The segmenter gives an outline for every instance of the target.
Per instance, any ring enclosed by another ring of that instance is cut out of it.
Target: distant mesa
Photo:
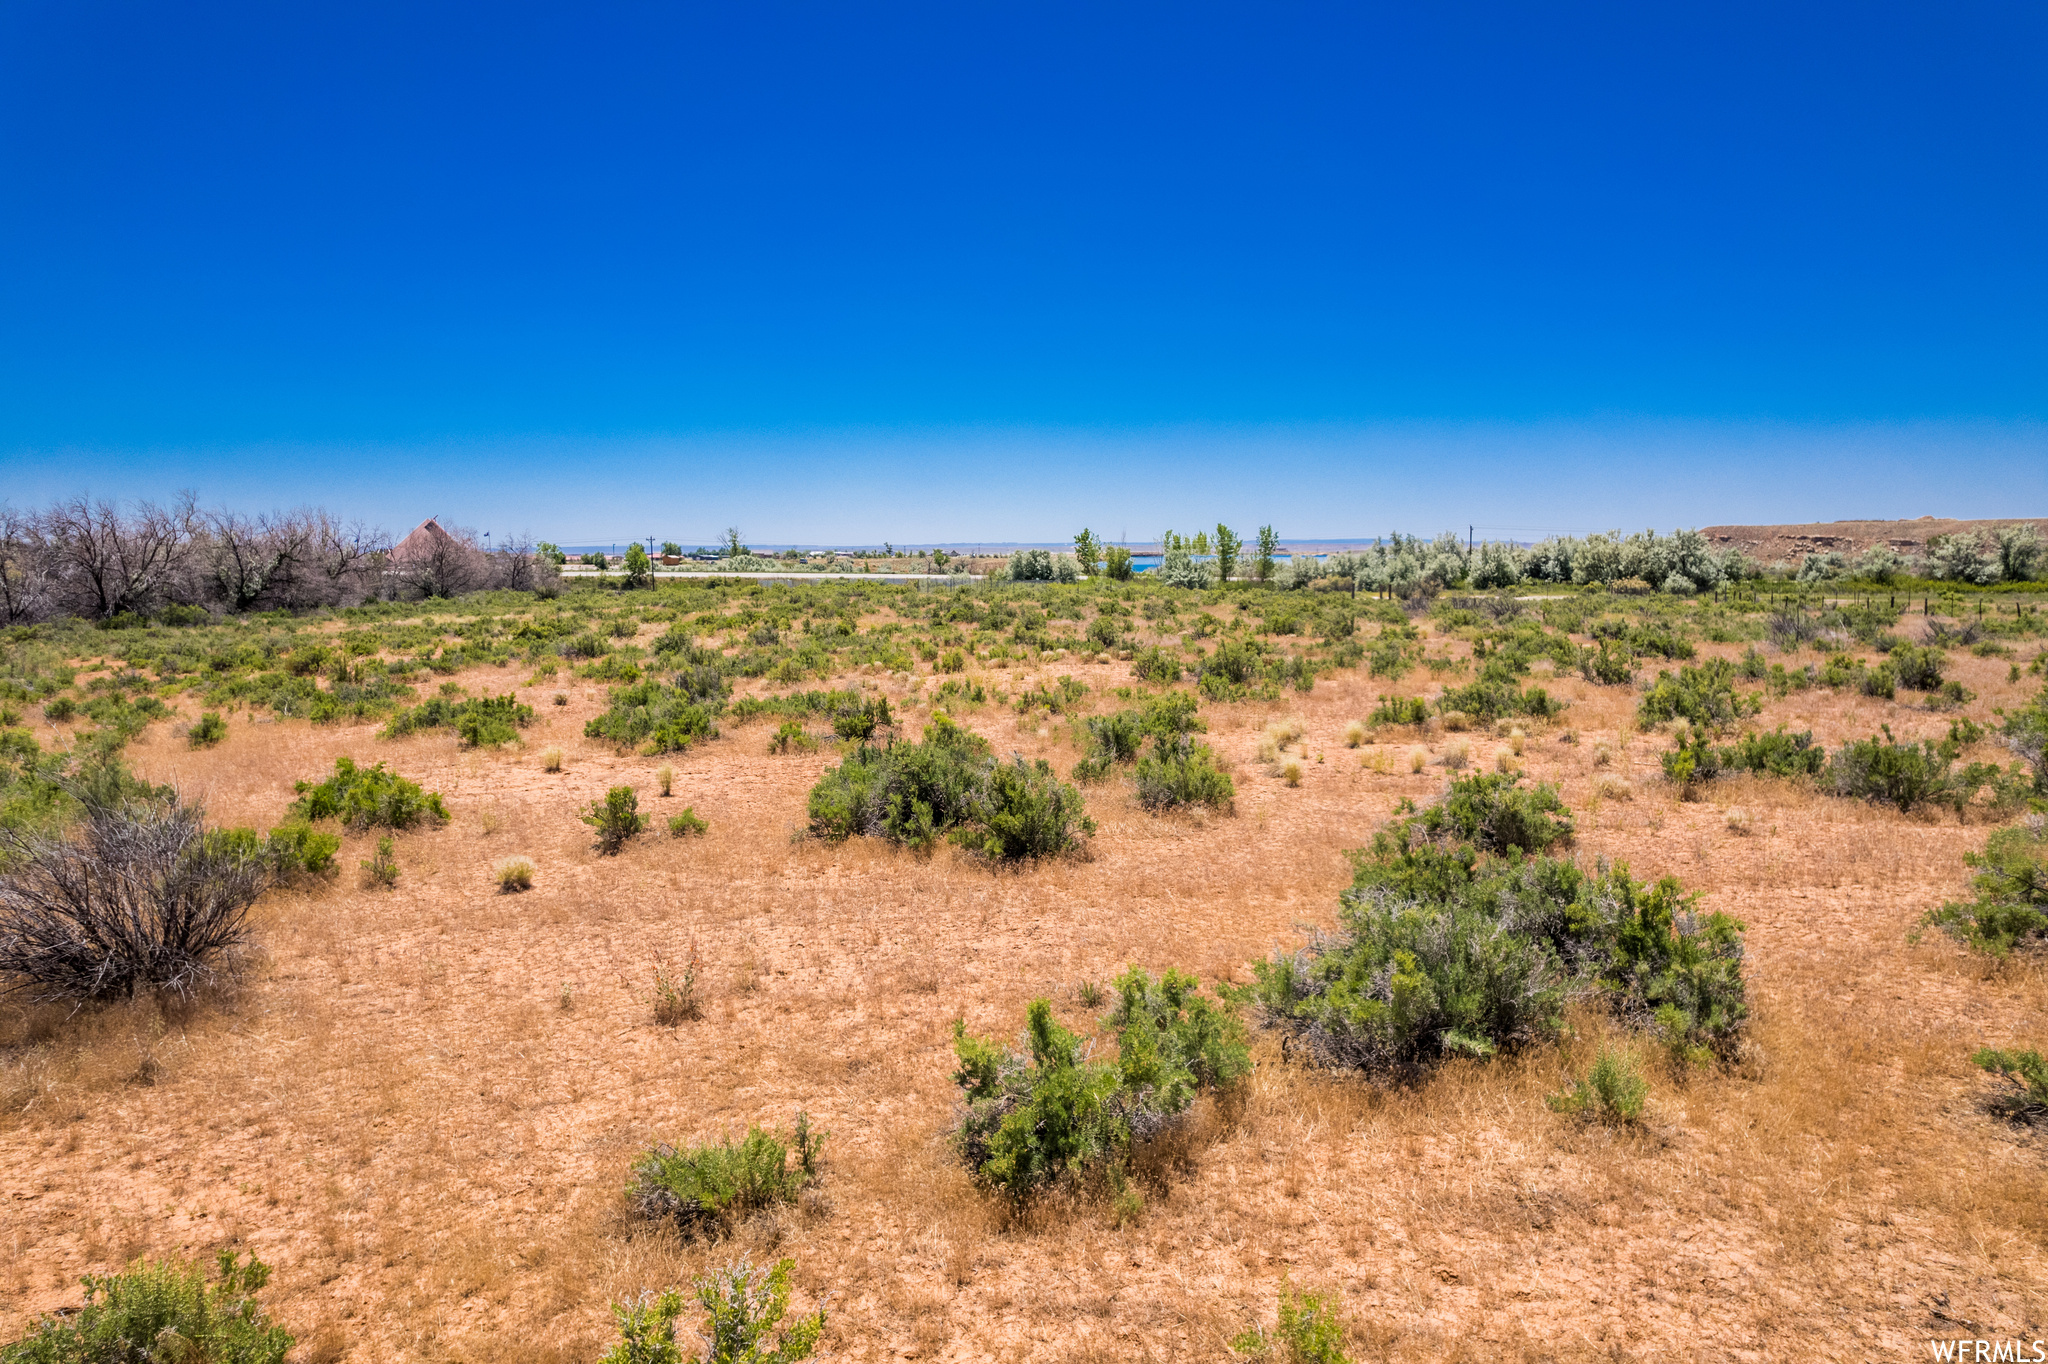
[[[1928,542],[1936,537],[2029,523],[2048,538],[2048,518],[2026,517],[1967,520],[1923,516],[1909,520],[1870,520],[1804,524],[1704,527],[1701,532],[1720,550],[1738,548],[1761,563],[1797,562],[1808,553],[1838,552],[1851,557],[1882,544],[1905,556],[1924,553]]]

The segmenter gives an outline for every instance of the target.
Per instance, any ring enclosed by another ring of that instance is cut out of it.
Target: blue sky
[[[736,520],[760,540],[1021,539],[1232,520],[1308,537],[1473,524],[1507,530],[2048,510],[2048,12],[2035,5],[1867,6],[473,6],[140,6],[70,2],[0,6],[0,461],[17,504],[72,492],[158,497],[180,486],[243,508],[316,501],[402,529],[423,514],[577,541],[650,534],[697,540]]]

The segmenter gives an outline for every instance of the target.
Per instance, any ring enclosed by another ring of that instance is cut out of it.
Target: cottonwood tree
[[[1239,554],[1242,548],[1242,541],[1226,524],[1218,523],[1215,529],[1215,548],[1218,582],[1228,582],[1235,572]]]
[[[198,519],[191,494],[183,494],[168,508],[141,501],[126,515],[112,502],[81,497],[57,504],[45,517],[45,527],[86,613],[107,619],[123,612],[146,613],[184,570]]]

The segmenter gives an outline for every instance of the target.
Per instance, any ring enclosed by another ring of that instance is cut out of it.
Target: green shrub
[[[339,835],[317,831],[304,820],[288,820],[268,832],[264,854],[275,873],[281,875],[324,875],[332,870],[341,842]]]
[[[822,1309],[782,1328],[791,1292],[790,1278],[795,1262],[785,1258],[764,1274],[745,1260],[710,1271],[694,1281],[699,1302],[710,1315],[702,1336],[711,1346],[707,1364],[794,1364],[812,1356],[823,1330],[825,1315]],[[600,1364],[684,1364],[674,1338],[675,1323],[682,1311],[682,1296],[673,1289],[657,1295],[644,1291],[635,1302],[611,1304],[622,1337]]]
[[[1826,766],[1826,750],[1814,743],[1811,730],[1793,734],[1781,727],[1774,731],[1749,733],[1729,746],[1713,746],[1702,730],[1681,731],[1676,749],[1661,756],[1665,778],[1687,787],[1720,777],[1745,772],[1783,777],[1818,776]]]
[[[1284,1278],[1281,1286],[1276,1330],[1271,1333],[1255,1326],[1231,1340],[1231,1349],[1261,1361],[1272,1361],[1276,1364],[1351,1364],[1342,1350],[1344,1331],[1335,1294],[1295,1290]]]
[[[608,711],[585,722],[585,737],[608,740],[624,752],[637,748],[648,755],[686,751],[692,743],[719,735],[714,718],[722,706],[723,684],[714,672],[711,677],[718,687],[706,695],[704,675],[693,673],[666,684],[650,679],[611,690]]]
[[[1965,688],[1958,681],[1950,680],[1942,683],[1939,688],[1929,693],[1926,704],[1932,709],[1945,710],[1958,708],[1975,699],[1975,693]]]
[[[221,716],[214,712],[206,712],[201,714],[187,734],[189,746],[195,749],[214,746],[227,736],[227,725]]]
[[[453,728],[464,745],[494,747],[514,740],[533,720],[533,708],[517,702],[512,693],[497,697],[482,697],[460,700],[447,696],[434,697],[417,707],[401,711],[391,719],[380,733],[380,737],[391,739],[433,728]]]
[[[531,890],[534,878],[534,869],[530,861],[523,859],[513,859],[500,864],[495,870],[495,877],[500,894],[514,894]]]
[[[296,1339],[271,1321],[254,1296],[268,1283],[270,1269],[254,1257],[239,1265],[234,1251],[222,1250],[215,1259],[216,1278],[210,1284],[200,1266],[180,1259],[138,1260],[120,1275],[84,1275],[85,1304],[72,1312],[40,1319],[31,1335],[0,1348],[0,1364],[143,1364],[147,1361],[192,1361],[196,1364],[281,1364]]]
[[[1087,685],[1063,674],[1052,686],[1033,687],[1020,693],[1013,704],[1020,714],[1042,709],[1054,714],[1061,714],[1077,705],[1087,694]]]
[[[920,743],[892,742],[882,747],[864,745],[822,776],[808,798],[811,833],[834,842],[854,835],[882,837],[924,850],[946,836],[967,849],[1000,859],[1047,856],[1074,849],[1095,826],[1085,817],[1079,792],[1059,783],[1046,762],[999,764],[991,757],[988,743],[938,713]]]
[[[1077,781],[1101,781],[1117,766],[1135,762],[1148,736],[1162,742],[1162,755],[1167,746],[1185,747],[1177,741],[1208,727],[1197,715],[1197,704],[1192,696],[1176,692],[1157,697],[1140,708],[1129,708],[1104,716],[1089,717],[1083,725],[1089,751],[1073,772]]]
[[[996,861],[1050,857],[1078,849],[1084,837],[1094,832],[1095,825],[1085,814],[1083,798],[1076,788],[1059,782],[1048,761],[1029,762],[1018,755],[1008,764],[995,764],[988,773],[986,794],[980,802],[975,823],[954,830],[950,836],[958,845]]]
[[[1530,788],[1521,788],[1522,774],[1515,773],[1478,774],[1454,780],[1443,799],[1403,822],[1397,836],[1403,843],[1419,838],[1443,845],[1469,843],[1481,853],[1538,852],[1573,841],[1574,831],[1571,815],[1554,784],[1542,783]]]
[[[2037,794],[2048,795],[2048,685],[2027,705],[2009,714],[2001,712],[2002,722],[1999,728],[1999,741],[2029,764],[2033,774],[2033,789]]]
[[[691,1146],[656,1145],[633,1168],[628,1197],[641,1216],[654,1220],[673,1220],[682,1230],[693,1231],[715,1223],[729,1224],[737,1216],[795,1200],[816,1177],[826,1133],[812,1131],[807,1115],[799,1111],[789,1140],[769,1130],[751,1126],[742,1139]]]
[[[789,720],[783,722],[769,741],[768,750],[771,754],[782,754],[790,752],[812,752],[817,748],[817,741],[810,736],[799,721]]]
[[[644,1289],[635,1300],[610,1304],[621,1337],[599,1364],[684,1364],[683,1356],[674,1339],[675,1324],[683,1309],[683,1298],[677,1290],[669,1289],[658,1294]]]
[[[1628,649],[1609,641],[1582,651],[1579,660],[1579,668],[1587,681],[1607,685],[1622,685],[1633,681],[1637,671],[1634,656]]]
[[[1627,1053],[1604,1047],[1589,1073],[1546,1101],[1554,1111],[1609,1125],[1631,1125],[1640,1121],[1649,1087],[1633,1057]]]
[[[337,758],[334,775],[319,784],[303,781],[294,784],[300,798],[291,806],[292,813],[305,820],[334,818],[352,827],[409,828],[424,819],[445,823],[449,816],[439,792],[423,792],[418,785],[385,768],[381,761],[366,768],[358,766],[350,757]]]
[[[1152,752],[1138,760],[1133,775],[1136,797],[1142,807],[1154,813],[1196,805],[1223,811],[1234,804],[1234,785],[1229,775],[1217,767],[1216,756],[1209,746],[1185,738],[1173,739],[1158,737]]]
[[[1755,693],[1738,693],[1735,689],[1736,667],[1726,659],[1711,659],[1701,664],[1680,667],[1676,675],[1663,670],[1638,703],[1636,720],[1639,728],[1648,729],[1659,723],[1683,719],[1699,730],[1717,731],[1760,709],[1760,700]]]
[[[2048,1116],[2048,1062],[2039,1051],[2009,1051],[1985,1048],[1974,1053],[1971,1059],[1974,1064],[2008,1081],[2012,1088],[1991,1101],[1992,1110],[2012,1119],[2030,1121]]]
[[[1977,871],[1971,882],[1976,893],[1973,901],[1947,903],[1927,915],[1925,922],[1939,927],[1973,947],[2001,957],[2018,948],[2048,948],[2048,826],[2037,815],[2023,825],[1997,830],[1990,835],[1983,854],[1965,854],[1965,862]]]
[[[1407,1072],[1447,1054],[1485,1055],[1555,1032],[1566,1000],[1591,991],[1634,1026],[1658,1028],[1678,1048],[1725,1053],[1746,1016],[1740,923],[1719,914],[1703,916],[1670,877],[1651,887],[1635,881],[1621,867],[1586,871],[1569,861],[1523,851],[1564,839],[1570,819],[1553,817],[1550,800],[1518,805],[1507,778],[1481,776],[1460,781],[1464,796],[1382,831],[1371,851],[1358,857],[1353,886],[1343,895],[1342,932],[1257,964],[1254,991],[1269,1023],[1289,1033],[1322,1062],[1390,1074]]]
[[[1201,995],[1195,978],[1170,969],[1159,981],[1135,966],[1117,979],[1118,1001],[1103,1021],[1118,1037],[1116,1061],[1092,1061],[1078,1036],[1056,1023],[1047,1000],[1033,1000],[1027,1012],[1027,1051],[1010,1051],[955,1024],[956,1082],[962,1089],[966,1106],[953,1138],[976,1180],[1018,1204],[1060,1181],[1107,1177],[1120,1189],[1134,1143],[1158,1137],[1177,1125],[1202,1090],[1228,1090],[1250,1073],[1251,1062],[1242,1025],[1229,1003]]]
[[[1471,685],[1461,688],[1447,688],[1438,701],[1440,713],[1460,712],[1488,721],[1517,716],[1545,718],[1563,711],[1563,703],[1555,700],[1541,687],[1518,688],[1512,672],[1489,663]]]
[[[60,696],[44,706],[44,717],[52,723],[61,723],[71,720],[78,712],[78,705],[75,699],[69,696]]]
[[[700,835],[708,830],[708,821],[695,815],[693,807],[686,807],[681,813],[671,818],[668,822],[667,828],[671,837],[679,838]]]
[[[1904,812],[1924,803],[1940,803],[1950,795],[1949,769],[1953,758],[1940,744],[1923,741],[1901,743],[1892,736],[1888,725],[1883,727],[1883,737],[1845,743],[1834,756],[1827,771],[1836,794],[1892,804]]]
[[[1133,676],[1141,681],[1157,684],[1171,684],[1179,681],[1183,675],[1183,666],[1179,659],[1159,646],[1151,646],[1140,652],[1133,661]]]
[[[1386,696],[1380,700],[1368,717],[1367,723],[1373,727],[1390,726],[1403,726],[1418,727],[1427,723],[1429,716],[1428,703],[1419,697]]]
[[[872,739],[879,729],[892,727],[894,722],[887,699],[877,696],[839,710],[833,717],[833,731],[839,738],[864,742]]]
[[[1898,645],[1891,650],[1889,659],[1895,673],[1898,686],[1920,691],[1937,691],[1942,685],[1945,656],[1939,648],[1931,646]]]
[[[1126,709],[1107,715],[1087,717],[1084,728],[1089,751],[1074,770],[1075,780],[1085,782],[1102,780],[1118,765],[1135,762],[1147,735],[1142,714],[1135,709]]]
[[[1105,552],[1105,574],[1111,581],[1129,582],[1135,574],[1134,555],[1124,546],[1109,546]]]
[[[392,889],[400,878],[400,869],[395,859],[393,840],[388,836],[379,836],[373,856],[360,862],[365,886]]]
[[[630,786],[611,787],[603,800],[593,802],[580,816],[582,821],[597,831],[595,846],[602,855],[617,855],[626,842],[643,831],[649,823],[649,817],[637,813],[637,792]]]

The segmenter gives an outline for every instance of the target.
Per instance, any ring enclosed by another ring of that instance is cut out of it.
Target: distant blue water
[[[1133,559],[1134,571],[1143,573],[1157,569],[1163,560],[1161,555],[1135,555]],[[1279,553],[1274,556],[1276,562],[1291,562],[1294,556],[1284,553]],[[1215,555],[1191,555],[1194,561],[1201,562],[1214,561]],[[1249,562],[1242,554],[1239,559],[1240,572]],[[1327,558],[1327,554],[1303,557],[1320,559]]]

